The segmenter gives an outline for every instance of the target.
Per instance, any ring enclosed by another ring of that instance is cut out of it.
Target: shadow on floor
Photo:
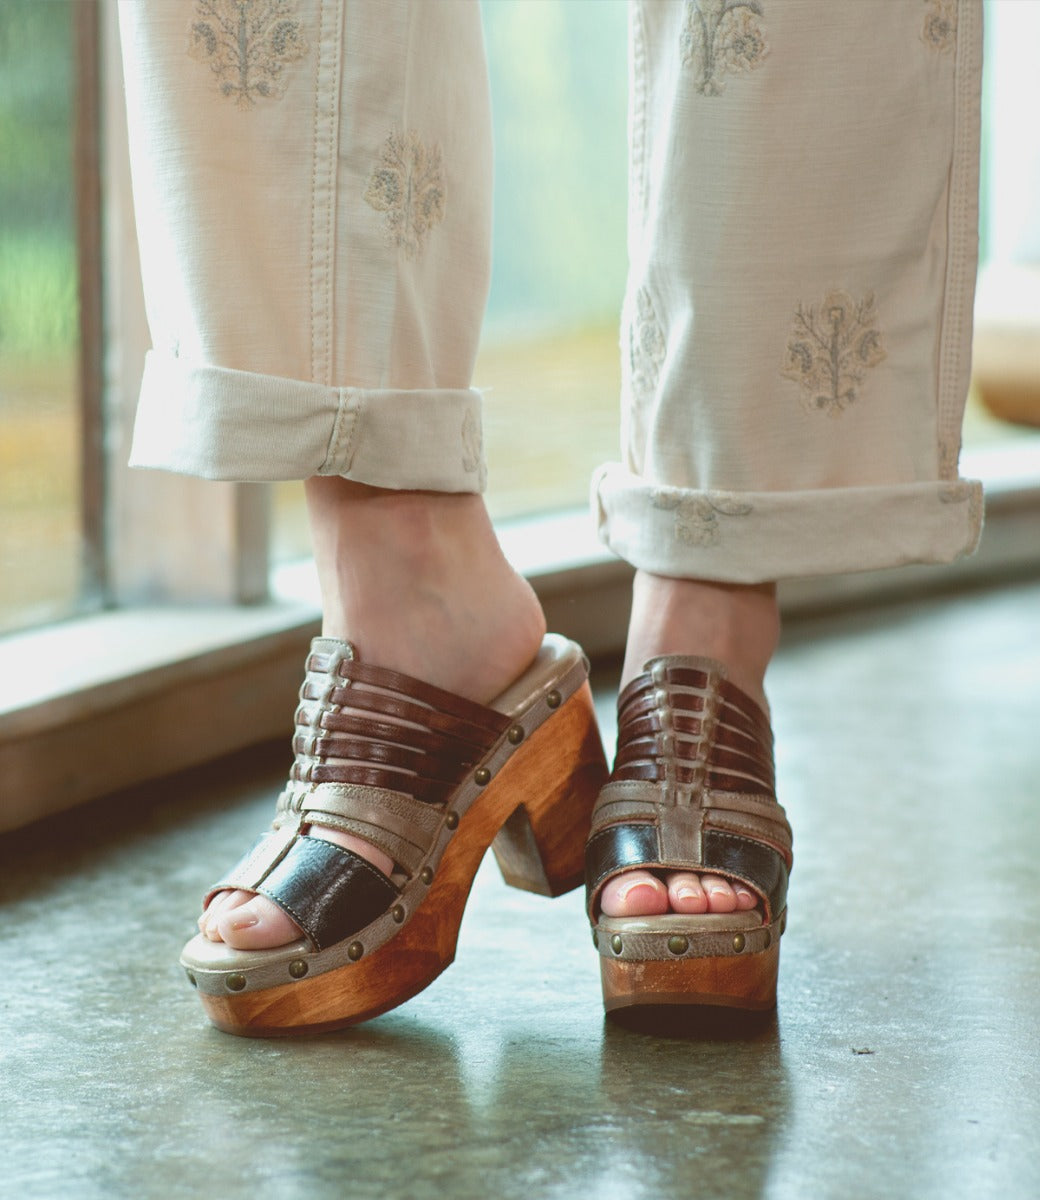
[[[349,1031],[294,1040],[248,1041],[209,1028],[175,961],[205,887],[265,826],[287,762],[285,747],[264,747],[1,838],[0,1179],[18,1197],[464,1197],[896,1197],[1031,1197],[1040,1193],[1036,1146],[1040,1000],[1040,822],[1035,811],[1040,764],[1040,588],[1034,585],[792,626],[771,676],[781,793],[796,830],[790,921],[782,956],[779,1012],[744,1030],[725,1022],[603,1019],[595,961],[577,892],[552,903],[505,888],[490,862],[480,870],[454,966],[426,992],[395,1012]]]

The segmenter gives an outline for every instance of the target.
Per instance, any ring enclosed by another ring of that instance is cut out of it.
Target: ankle
[[[527,582],[512,569],[501,549],[480,495],[393,491],[368,487],[338,478],[312,478],[305,486],[323,608],[323,633],[355,642],[363,658],[485,703],[493,699],[534,657],[546,631],[540,604]]]
[[[725,665],[731,681],[765,707],[764,676],[779,641],[780,623],[775,584],[742,585],[658,576],[638,570],[634,581],[632,610],[622,686],[641,672],[647,659],[663,654],[691,654],[714,658]]]
[[[420,580],[455,569],[467,555],[501,555],[482,497],[476,494],[399,491],[372,487],[337,477],[314,477],[305,481],[305,493],[316,564],[323,587],[346,592],[364,591],[368,575]]]

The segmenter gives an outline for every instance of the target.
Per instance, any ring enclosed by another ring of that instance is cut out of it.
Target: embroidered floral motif
[[[649,294],[645,288],[640,288],[635,295],[635,313],[629,313],[628,325],[629,364],[631,389],[634,396],[643,400],[651,398],[655,393],[666,350],[665,336]]]
[[[375,209],[386,214],[386,228],[389,241],[403,250],[407,258],[416,258],[421,251],[424,237],[431,228],[443,220],[445,209],[445,186],[440,147],[428,148],[414,129],[402,133],[394,130],[383,145],[379,162],[373,171],[364,199]]]
[[[881,335],[877,327],[877,314],[873,292],[857,303],[847,293],[836,291],[828,294],[819,308],[798,306],[793,333],[787,345],[782,375],[799,383],[806,394],[808,408],[837,416],[855,401],[866,371],[886,358]]]
[[[303,34],[295,0],[195,0],[195,19],[190,27],[189,56],[210,66],[217,78],[221,94],[236,101],[237,106],[244,109],[254,107],[258,99],[278,99],[285,91],[284,67],[306,56],[309,48]]]
[[[940,501],[945,504],[957,504],[966,503],[968,507],[968,521],[971,527],[977,530],[981,528],[984,514],[982,491],[978,485],[964,481],[958,480],[946,484],[941,488],[939,493]]]
[[[921,36],[926,45],[940,53],[947,53],[954,49],[956,40],[957,20],[954,0],[925,0],[928,10],[925,16]]]
[[[717,96],[725,89],[725,73],[747,72],[758,67],[766,56],[769,49],[760,19],[764,15],[761,0],[686,0],[680,44],[683,65],[693,68],[697,81],[696,88],[701,95]]]
[[[467,410],[462,424],[463,466],[466,471],[471,472],[477,470],[481,460],[482,440],[480,428],[472,410]]]
[[[483,454],[483,440],[481,424],[472,410],[467,410],[463,422],[461,434],[463,450],[462,465],[466,473],[478,472],[478,484],[482,491],[486,483],[486,471]]]
[[[718,490],[712,490],[699,494],[691,495],[672,489],[656,489],[651,496],[652,505],[657,509],[674,512],[674,533],[677,540],[699,547],[718,546],[723,538],[719,516],[745,516],[753,511],[753,506],[730,493]]]

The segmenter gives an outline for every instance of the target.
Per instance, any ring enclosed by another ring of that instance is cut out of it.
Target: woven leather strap
[[[749,697],[725,678],[725,668],[711,659],[669,655],[649,662],[645,670],[618,697],[618,749],[613,773],[597,802],[586,852],[588,903],[593,919],[602,885],[614,874],[637,867],[717,873],[746,883],[761,896],[767,921],[784,907],[791,856],[791,833],[784,811],[776,801],[771,732],[767,717]]]
[[[236,888],[261,892],[284,906],[318,947],[355,929],[359,912],[367,914],[366,922],[386,908],[427,857],[443,822],[448,798],[512,724],[508,716],[402,674],[361,663],[351,643],[316,638],[308,657],[296,715],[295,758],[288,783],[280,798],[273,827],[209,893]],[[365,839],[383,849],[395,862],[394,882],[357,856],[300,834],[312,823],[338,829]]]

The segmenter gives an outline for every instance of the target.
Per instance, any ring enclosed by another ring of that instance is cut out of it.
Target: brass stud
[[[429,866],[425,866],[420,873],[420,879],[423,884],[428,885],[432,882],[434,875],[433,869]]]
[[[673,935],[668,938],[667,945],[668,949],[672,954],[679,955],[684,954],[689,948],[689,938],[679,935]]]
[[[562,702],[562,694],[557,690],[551,690],[546,697],[546,703],[550,709],[555,709],[559,707]]]
[[[235,973],[227,976],[225,982],[228,989],[235,992],[243,990],[246,986],[246,980],[245,976],[239,973]]]
[[[483,786],[490,782],[491,776],[491,772],[489,768],[483,766],[476,769],[474,773],[474,780],[478,785]]]
[[[623,948],[623,944],[621,936],[616,934],[611,937],[611,947],[615,954],[620,954]]]
[[[744,934],[738,932],[734,937],[732,942],[734,951],[740,953],[745,948],[746,940]]]
[[[364,952],[364,948],[360,942],[354,941],[348,945],[347,952],[348,958],[352,961],[356,961],[360,959]]]
[[[405,910],[402,905],[398,904],[391,909],[391,916],[395,923],[401,924],[405,918]]]
[[[445,825],[448,830],[452,830],[456,829],[459,823],[459,817],[457,812],[449,811],[446,816],[445,821]]]
[[[592,931],[592,941],[594,948],[598,949],[599,944],[598,933],[594,928]]]
[[[507,738],[510,743],[514,745],[518,745],[523,741],[525,734],[524,729],[518,725],[512,725],[507,732]]]
[[[192,987],[197,987],[197,981],[196,977],[192,971],[186,969],[186,973],[188,980]]]
[[[290,976],[294,979],[299,979],[303,977],[308,973],[309,967],[308,963],[302,959],[295,959],[290,962],[288,968]]]

